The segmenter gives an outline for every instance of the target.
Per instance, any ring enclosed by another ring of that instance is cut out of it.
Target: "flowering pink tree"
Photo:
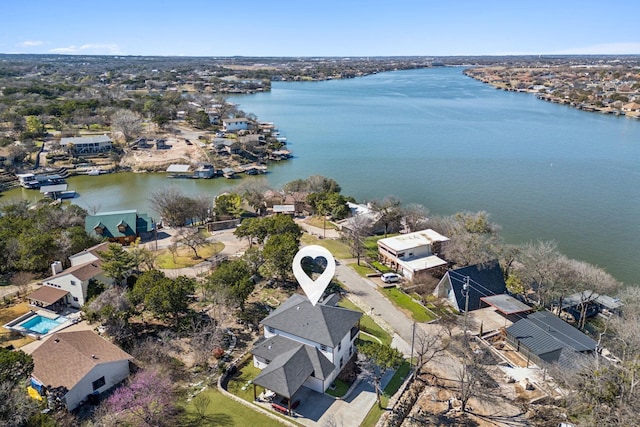
[[[175,412],[174,400],[172,393],[173,384],[167,376],[155,369],[148,369],[139,372],[129,380],[128,384],[117,389],[105,402],[105,412],[119,420],[134,426],[160,426],[170,424],[170,416]]]

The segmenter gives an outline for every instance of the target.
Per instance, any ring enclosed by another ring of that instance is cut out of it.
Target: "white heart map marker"
[[[313,306],[319,301],[335,273],[335,260],[331,253],[322,246],[314,245],[310,245],[300,249],[295,256],[293,262],[293,273],[298,282]],[[315,281],[305,273],[302,267],[302,259],[306,257],[310,257],[314,259],[318,257],[322,257],[326,259],[327,263],[325,270]]]

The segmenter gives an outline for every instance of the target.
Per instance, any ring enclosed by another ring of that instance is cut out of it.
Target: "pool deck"
[[[25,352],[25,353],[30,354],[38,348],[44,342],[52,336],[52,333],[48,334],[48,335],[41,337],[41,339],[28,344],[19,349]],[[94,326],[90,325],[85,321],[81,321],[64,328],[64,332],[68,332],[86,330],[95,330]]]
[[[9,322],[3,326],[4,328],[22,333],[24,335],[32,337],[36,339],[36,342],[41,342],[52,334],[72,326],[80,321],[81,311],[74,309],[67,309],[60,313],[33,306],[33,308],[28,312]],[[45,318],[54,320],[60,317],[66,318],[67,320],[49,331],[45,334],[39,334],[20,326],[34,316],[40,316]]]

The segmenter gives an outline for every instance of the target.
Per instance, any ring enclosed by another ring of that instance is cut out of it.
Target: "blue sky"
[[[531,1],[465,0],[398,0],[394,1],[336,0],[312,1],[266,0],[179,0],[175,1],[123,0],[94,1],[90,0],[1,0],[0,53],[53,53],[76,54],[223,56],[371,56],[416,55],[425,56],[531,54],[640,54],[640,32],[637,28],[637,19],[640,15],[640,1],[548,0]]]

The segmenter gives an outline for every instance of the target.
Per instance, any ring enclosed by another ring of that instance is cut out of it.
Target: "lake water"
[[[296,156],[293,160],[270,166],[269,183],[275,188],[294,179],[319,174],[334,178],[343,186],[343,193],[365,201],[394,194],[407,203],[421,203],[434,214],[450,214],[460,211],[487,210],[495,222],[503,226],[502,234],[510,244],[541,240],[555,240],[565,255],[603,267],[625,283],[637,283],[640,270],[640,167],[640,121],[586,112],[537,100],[533,95],[500,91],[463,75],[460,67],[383,73],[356,79],[319,82],[273,82],[272,92],[229,98],[245,111],[256,114],[261,120],[275,122]],[[129,174],[70,178],[69,187],[81,195],[74,201],[84,207],[99,205],[104,210],[136,208],[150,212],[148,194],[160,186],[176,184],[190,194],[201,193],[217,194],[244,180],[169,180],[162,174]],[[15,190],[7,194],[7,198],[18,196],[35,197],[30,190]]]

